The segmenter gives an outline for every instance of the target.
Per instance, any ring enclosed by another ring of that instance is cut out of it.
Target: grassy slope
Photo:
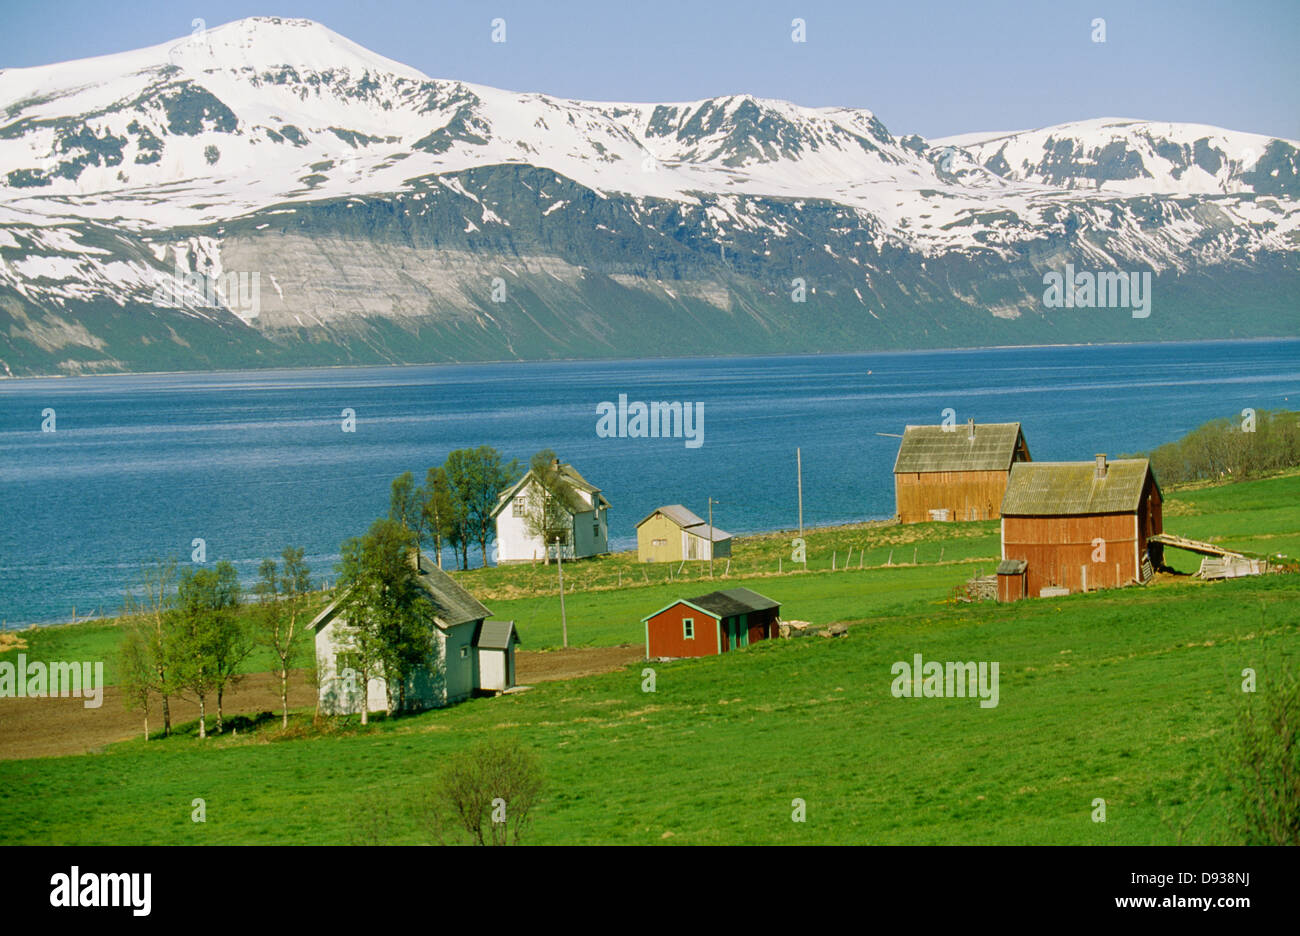
[[[510,730],[540,752],[549,777],[532,842],[658,842],[669,831],[673,842],[1057,842],[1141,844],[1174,840],[1160,816],[1187,810],[1188,779],[1212,762],[1216,740],[1240,699],[1240,669],[1255,666],[1266,685],[1278,653],[1300,651],[1300,580],[1287,575],[1212,584],[1191,582],[1002,605],[949,606],[941,599],[976,563],[874,571],[824,572],[748,581],[783,601],[789,618],[859,621],[847,639],[776,641],[721,658],[656,665],[657,693],[642,693],[640,667],[460,706],[309,740],[280,740],[270,731],[201,745],[190,738],[117,744],[101,755],[0,763],[0,828],[5,842],[347,842],[364,803],[397,809],[429,784],[447,754],[489,734]],[[1171,499],[1189,506],[1166,523],[1177,532],[1273,551],[1300,531],[1295,478],[1194,491]],[[927,659],[999,661],[1001,705],[982,710],[974,700],[894,699],[890,666],[919,652]],[[641,639],[639,619],[681,588],[647,587],[577,593],[569,600],[573,634],[592,644]],[[531,648],[552,644],[559,625],[553,597],[488,601],[494,612],[517,616]],[[412,823],[395,821],[387,840],[420,841]],[[192,798],[207,799],[208,823],[189,822]],[[1214,826],[1216,803],[1192,825],[1192,839]],[[793,797],[808,801],[808,823],[789,821]],[[1107,823],[1089,821],[1095,796],[1108,802]],[[988,555],[989,532],[967,542],[972,555]],[[537,605],[532,621],[518,609]]]
[[[190,738],[118,744],[106,755],[0,763],[0,825],[8,842],[190,843],[201,842],[347,842],[362,803],[399,804],[428,785],[446,754],[490,733],[512,730],[541,752],[549,779],[533,839],[538,842],[654,842],[670,830],[676,842],[1023,842],[1146,843],[1172,840],[1160,820],[1162,799],[1175,802],[1186,794],[1186,778],[1212,758],[1213,737],[1240,697],[1237,673],[1248,664],[1269,679],[1271,651],[1300,649],[1300,584],[1290,576],[1128,593],[1116,592],[1007,606],[936,607],[931,615],[883,617],[840,640],[806,639],[767,643],[728,657],[657,665],[657,692],[642,693],[639,668],[395,720],[362,734],[277,742],[270,734],[220,740],[203,748]],[[974,700],[894,699],[890,664],[919,652],[927,659],[1000,661],[1000,705],[982,710]],[[193,797],[207,799],[208,823],[195,826],[188,819]],[[789,822],[790,800],[807,800],[809,823]],[[1091,800],[1108,800],[1108,823],[1090,822]],[[418,842],[415,830],[398,823],[390,841]]]

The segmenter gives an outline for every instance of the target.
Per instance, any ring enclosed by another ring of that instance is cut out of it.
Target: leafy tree
[[[417,579],[417,569],[412,557],[418,556],[416,535],[394,520],[383,518],[376,520],[365,535],[343,543],[339,582],[347,624],[341,631],[347,656],[361,677],[364,695],[370,679],[382,673],[387,683],[389,712],[406,708],[406,688],[417,667],[426,664],[433,649],[433,611]],[[368,705],[363,703],[362,724],[368,721]]]
[[[1253,414],[1210,421],[1177,440],[1160,446],[1149,454],[1154,473],[1164,484],[1206,480],[1239,479],[1262,475],[1300,465],[1300,415],[1294,412],[1259,410]]]
[[[572,514],[567,504],[566,482],[555,453],[548,448],[538,452],[531,458],[530,467],[532,482],[526,488],[523,520],[525,528],[530,537],[540,537],[545,545],[545,562],[549,564],[550,550],[553,546],[558,550],[568,545],[573,523]]]
[[[144,737],[147,742],[149,736],[149,716],[152,698],[155,693],[155,681],[156,673],[153,656],[150,651],[148,629],[135,620],[126,625],[121,650],[121,679],[125,705],[130,710],[138,709],[142,711],[144,722]]]
[[[223,560],[211,569],[187,570],[180,579],[177,595],[177,636],[170,654],[177,688],[194,694],[200,708],[199,737],[206,739],[206,700],[215,693],[218,698],[218,732],[221,728],[221,706],[224,689],[234,681],[236,669],[249,652],[249,641],[237,613],[240,589],[235,570],[229,562]]]
[[[418,534],[423,524],[422,506],[419,495],[419,490],[415,484],[412,473],[407,471],[393,480],[390,493],[389,519],[399,523],[407,529]]]
[[[442,551],[444,538],[450,538],[455,527],[456,510],[453,505],[445,468],[440,465],[427,470],[425,484],[416,491],[420,501],[421,523],[420,534],[431,539],[438,567],[442,568]]]
[[[300,652],[311,587],[309,570],[305,562],[303,548],[286,547],[282,554],[282,566],[278,568],[274,559],[265,559],[260,566],[260,579],[255,589],[259,599],[258,640],[270,649],[277,662],[273,671],[279,680],[282,705],[282,727],[287,728],[290,666]]]
[[[171,661],[177,629],[174,588],[177,574],[177,562],[173,557],[143,565],[136,586],[125,595],[125,613],[130,620],[122,647],[128,683],[126,688],[128,707],[145,707],[147,737],[147,714],[150,695],[159,697],[163,721],[163,734],[166,738],[171,733],[170,699],[178,691]]]
[[[481,446],[474,450],[470,460],[472,483],[468,491],[469,497],[466,508],[470,524],[480,546],[483,567],[487,567],[487,545],[495,536],[495,526],[493,514],[501,493],[515,483],[520,478],[521,470],[517,459],[506,463],[498,451],[488,446]]]
[[[425,817],[433,839],[443,841],[448,828],[467,833],[472,842],[479,845],[518,844],[531,823],[532,812],[543,787],[543,776],[538,755],[509,739],[498,738],[479,743],[452,756],[443,771],[438,785],[427,803]]]

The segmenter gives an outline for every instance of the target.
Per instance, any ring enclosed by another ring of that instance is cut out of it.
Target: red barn
[[[1162,531],[1162,495],[1146,458],[1108,461],[1103,453],[1093,462],[1048,463],[1024,462],[1013,464],[1002,504],[1002,563],[999,567],[999,597],[1003,600],[1039,595],[1042,588],[1064,588],[1071,592],[1113,587],[1147,581],[1163,559],[1163,546],[1149,539]],[[1010,564],[1005,560],[1023,560],[1024,565]],[[1013,582],[1013,576],[1023,576],[1023,584]]]
[[[646,659],[658,657],[680,658],[721,654],[776,635],[780,608],[778,603],[747,588],[736,588],[687,599],[680,599],[643,619],[646,631]]]

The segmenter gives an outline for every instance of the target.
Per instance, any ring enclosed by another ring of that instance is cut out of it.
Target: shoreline
[[[352,370],[492,366],[512,364],[616,364],[620,363],[789,358],[822,358],[876,355],[940,354],[1016,350],[1046,350],[1066,348],[1117,347],[1147,347],[1214,344],[1238,344],[1300,341],[1300,335],[1240,338],[1196,338],[1133,342],[1071,342],[1018,345],[1014,344],[901,349],[785,353],[771,352],[701,355],[678,355],[627,357],[585,357],[481,360],[477,361],[394,362],[363,364],[338,364],[157,371],[107,371],[100,373],[14,375],[0,372],[0,387],[9,382],[106,378],[202,376],[218,376]]]
[[[111,621],[123,616],[120,614],[97,614],[78,618],[74,621],[63,619],[52,619],[48,621],[31,621],[0,625],[0,635],[15,634],[37,629],[77,626],[98,621]],[[814,531],[830,531],[872,526],[887,526],[893,523],[892,518],[877,518],[816,525],[806,525],[803,532],[805,536]],[[757,538],[776,537],[788,534],[798,535],[798,528],[741,532],[735,535]],[[593,558],[607,558],[622,555],[635,555],[637,548],[634,542],[629,548],[614,550]],[[509,566],[478,566],[468,569],[452,569],[448,571],[456,575],[479,572],[485,569],[501,569]],[[252,600],[241,600],[240,605],[251,604]],[[240,561],[259,562],[259,559]],[[319,589],[323,593],[329,589]]]

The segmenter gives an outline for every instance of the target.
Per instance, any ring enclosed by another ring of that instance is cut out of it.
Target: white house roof
[[[607,508],[611,506],[598,488],[592,485],[570,464],[560,464],[559,469],[560,475],[564,483],[564,491],[567,501],[566,506],[571,513],[583,513],[602,507]],[[513,499],[534,478],[531,468],[513,485],[501,493],[492,512],[492,518],[498,516]],[[575,494],[576,490],[591,495],[594,506],[589,505]]]

